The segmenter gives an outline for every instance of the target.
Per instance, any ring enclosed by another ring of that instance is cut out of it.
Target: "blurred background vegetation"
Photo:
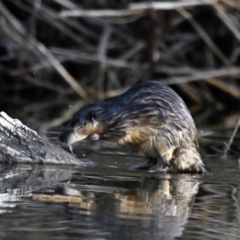
[[[240,2],[236,0],[192,0],[172,1],[90,0],[1,0],[0,5],[0,109],[6,112],[12,117],[19,119],[44,135],[48,130],[65,122],[86,102],[100,100],[117,96],[134,84],[150,80],[156,80],[171,85],[183,98],[189,107],[199,128],[211,130],[232,129],[237,123],[240,104],[239,64],[240,60]]]

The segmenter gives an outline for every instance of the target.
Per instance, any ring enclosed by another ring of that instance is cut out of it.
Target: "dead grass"
[[[42,126],[44,130],[64,122],[81,105],[86,102],[115,96],[134,84],[149,80],[157,80],[173,86],[185,100],[196,117],[197,124],[202,127],[211,125],[215,114],[226,114],[227,110],[232,111],[237,110],[240,93],[239,75],[240,33],[240,3],[236,0],[207,0],[157,1],[153,2],[143,1],[83,1],[78,5],[77,1],[67,0],[42,1],[36,0],[2,0],[0,4],[0,47],[1,51],[0,60],[0,96],[1,108],[11,115],[19,118],[28,123],[35,128]],[[67,108],[75,106],[71,111]],[[237,123],[233,122],[232,127]]]

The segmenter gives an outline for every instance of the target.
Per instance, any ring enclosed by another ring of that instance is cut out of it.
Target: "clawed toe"
[[[166,164],[165,164],[158,168],[153,170],[149,170],[151,167],[155,165],[156,165],[157,161],[157,159],[153,158],[148,158],[143,162],[138,164],[131,167],[129,168],[132,170],[148,170],[150,171],[148,172],[155,173],[166,173],[172,170],[172,167]]]
[[[152,170],[149,171],[152,173],[165,173],[169,172],[172,168],[171,167],[167,165],[164,165],[159,168]]]
[[[156,165],[157,161],[157,159],[155,158],[148,158],[143,162],[138,164],[131,167],[130,168],[130,169],[139,170],[147,170],[151,168],[152,166]]]
[[[133,170],[147,170],[151,167],[146,166],[142,164],[136,164],[138,165],[131,166],[130,169]]]

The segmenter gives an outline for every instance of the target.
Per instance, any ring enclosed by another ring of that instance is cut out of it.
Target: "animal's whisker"
[[[85,140],[83,141],[79,141],[72,144],[72,145],[74,148],[79,147],[86,149],[86,148],[90,148],[91,147],[90,142],[90,141]]]
[[[46,133],[56,134],[60,134],[61,131],[42,131]]]
[[[73,146],[69,144],[68,146],[71,153],[73,153]]]

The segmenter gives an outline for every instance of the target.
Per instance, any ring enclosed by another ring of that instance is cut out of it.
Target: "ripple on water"
[[[33,166],[27,165],[3,166],[0,176],[0,212],[1,216],[0,227],[0,238],[5,239],[112,239],[116,240],[129,239],[192,239],[240,239],[239,226],[239,175],[238,160],[223,161],[218,158],[205,159],[213,173],[204,175],[184,174],[153,174],[146,171],[129,171],[128,167],[140,160],[139,157],[92,155],[91,160],[97,162],[95,166],[82,168],[51,166]]]

